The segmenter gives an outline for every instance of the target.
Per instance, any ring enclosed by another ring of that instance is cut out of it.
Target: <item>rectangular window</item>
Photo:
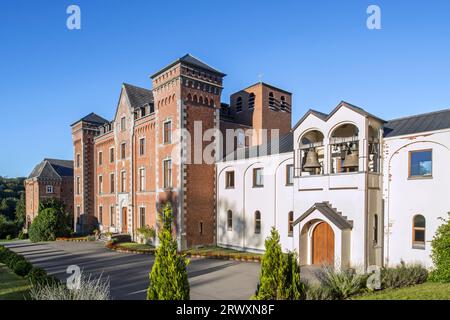
[[[164,160],[163,163],[163,173],[164,181],[163,179],[164,187],[165,188],[171,188],[172,186],[172,171],[171,160]]]
[[[253,170],[253,187],[262,187],[264,186],[263,175],[263,168],[256,168],[254,169]]]
[[[81,190],[79,189],[81,189],[80,182],[80,177],[77,177],[76,180],[76,191],[77,195],[80,195]]]
[[[112,206],[110,206],[110,225],[113,226],[115,225],[115,208],[112,204]]]
[[[101,166],[103,162],[103,153],[100,151],[98,154],[98,165]]]
[[[98,188],[99,194],[102,194],[103,192],[103,177],[100,175],[98,178]]]
[[[123,117],[121,119],[121,131],[125,131],[126,129],[126,119],[127,118]]]
[[[103,221],[103,206],[99,206],[99,211],[98,220],[100,221],[98,221],[101,225]]]
[[[114,161],[115,156],[114,155],[114,148],[110,148],[110,153],[109,157],[110,159],[110,163],[113,163]]]
[[[139,171],[139,191],[145,191],[145,168],[140,168]]]
[[[126,185],[126,171],[122,171],[121,174],[121,192],[125,192],[126,188],[125,189]]]
[[[114,173],[111,173],[110,176],[110,193],[114,193],[115,191],[115,177]]]
[[[230,210],[228,210],[227,215],[227,231],[232,231],[233,224],[232,211]]]
[[[422,150],[418,151],[409,151],[409,178],[428,178],[432,177],[432,150]]]
[[[145,211],[146,213],[145,207],[140,207],[140,227],[144,227],[146,226],[145,217]]]
[[[81,214],[81,208],[82,207],[78,206],[76,208],[76,213],[77,217],[76,215],[77,221],[78,224],[78,220]]]
[[[294,166],[292,165],[286,165],[286,185],[293,185],[294,171]]]
[[[81,164],[81,159],[80,154],[77,154],[76,157],[76,167],[79,168]]]
[[[292,211],[288,213],[288,236],[291,237],[293,236],[293,221],[294,223],[293,217],[293,213]]]
[[[49,185],[50,186],[46,186],[46,193],[48,194],[52,194],[53,192],[53,186]]]
[[[255,214],[255,234],[260,234],[261,232],[261,215],[260,211],[256,211]]]
[[[139,141],[139,155],[142,156],[145,154],[145,138],[141,138]]]
[[[171,132],[172,134],[171,129],[172,131],[171,121],[165,121],[163,127],[164,127],[163,136],[163,143],[166,144],[171,143],[172,139]]]
[[[235,175],[234,171],[229,171],[227,172],[226,173],[226,188],[234,188],[235,186]]]
[[[125,159],[126,155],[126,144],[125,142],[121,144],[121,159]]]
[[[204,222],[200,221],[199,226],[199,234],[202,235],[203,233],[203,223]]]

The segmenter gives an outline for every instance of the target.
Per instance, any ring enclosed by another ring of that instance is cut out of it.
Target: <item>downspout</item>
[[[365,119],[365,130],[364,153],[364,167],[365,177],[365,190],[364,213],[365,211],[364,218],[364,244],[365,248],[364,257],[364,271],[366,271],[368,267],[368,249],[369,251],[368,245],[369,241],[368,240],[368,217],[369,213],[368,206],[368,198],[369,200],[368,191],[368,163],[367,158],[369,150],[368,149],[368,133],[369,125],[368,116]]]

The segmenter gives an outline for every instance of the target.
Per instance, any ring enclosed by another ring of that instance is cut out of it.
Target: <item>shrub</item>
[[[330,288],[317,284],[304,283],[305,291],[305,299],[308,300],[334,300],[334,296]]]
[[[50,241],[54,241],[58,237],[66,236],[69,232],[68,225],[67,227],[65,214],[53,208],[46,208],[39,212],[39,213],[31,225],[29,231],[29,237],[32,242]]]
[[[316,276],[324,289],[329,291],[333,299],[346,299],[352,295],[356,294],[362,291],[364,287],[367,276],[358,274],[352,269],[335,270],[332,266],[325,265],[322,268],[315,272]]]
[[[7,219],[5,216],[1,215],[0,216],[0,239],[4,239],[8,236],[15,235],[17,234],[17,227],[15,223],[11,220]]]
[[[434,268],[430,274],[430,280],[436,282],[450,282],[450,212],[448,220],[442,219],[445,223],[439,226],[433,239],[431,244],[432,248],[432,253],[431,257],[434,264]]]
[[[401,264],[393,268],[383,268],[381,271],[381,285],[382,289],[393,288],[399,288],[423,283],[427,280],[428,272],[426,268],[419,264],[413,264],[407,265],[402,260]]]
[[[27,276],[27,278],[33,285],[38,284],[44,284],[47,280],[47,274],[45,270],[41,268],[37,267],[33,267],[30,271]]]
[[[255,300],[296,300],[304,298],[304,287],[300,280],[300,268],[297,261],[297,255],[294,253],[283,254],[280,244],[280,237],[275,228],[272,228],[271,235],[265,240],[265,253],[262,258],[260,278],[256,292],[251,298]]]
[[[21,230],[18,235],[18,238],[22,240],[24,239],[28,239],[28,233],[25,232]]]
[[[155,261],[149,276],[150,282],[147,293],[147,300],[189,300],[190,290],[186,268],[189,262],[184,255],[177,254],[177,243],[172,238],[172,209],[169,203],[164,207],[162,216],[163,227],[159,232],[158,236],[160,244],[155,253]]]
[[[12,236],[9,234],[8,234],[5,239],[8,240],[12,240]]]
[[[30,271],[32,269],[32,265],[24,259],[18,259],[12,266],[12,271],[18,275],[23,277],[27,275]]]
[[[33,266],[22,256],[0,245],[0,262],[3,263],[15,273],[20,276],[25,276],[29,273]]]
[[[149,227],[148,225],[144,227],[142,227],[137,229],[138,234],[143,238],[145,243],[147,244],[149,243],[153,243],[156,236],[156,232],[154,227]]]
[[[104,281],[100,277],[96,279],[92,279],[82,274],[80,276],[80,286],[76,289],[69,289],[66,284],[58,283],[53,283],[37,284],[31,288],[30,295],[33,300],[110,300],[110,286],[108,280]]]

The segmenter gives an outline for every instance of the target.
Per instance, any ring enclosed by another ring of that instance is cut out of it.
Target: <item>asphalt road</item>
[[[148,285],[148,275],[154,260],[153,256],[117,252],[106,249],[102,242],[63,242],[31,243],[25,240],[1,244],[21,254],[34,265],[46,269],[48,273],[56,276],[63,281],[69,276],[66,272],[68,266],[77,265],[87,274],[97,277],[101,275],[104,280],[109,278],[112,298],[118,300],[138,300],[145,299]],[[188,269],[191,299],[213,300],[220,299],[230,299],[243,300],[248,299],[255,291],[259,276],[260,264],[251,262],[241,262],[211,259],[191,259]]]

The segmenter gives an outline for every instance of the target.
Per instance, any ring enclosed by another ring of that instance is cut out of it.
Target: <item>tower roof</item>
[[[173,62],[152,75],[151,78],[154,78],[163,72],[175,65],[179,63],[197,68],[198,68],[214,73],[223,77],[227,75],[223,73],[203,62],[189,53],[178,59]]]
[[[96,125],[102,125],[109,122],[110,121],[108,121],[102,117],[92,112],[93,113],[91,113],[77,121],[72,124],[72,126],[77,123],[81,121],[89,123]]]
[[[73,161],[69,160],[51,159],[46,158],[41,162],[37,165],[35,167],[27,179],[35,178],[48,179],[60,179],[63,177],[69,177],[73,176]]]

